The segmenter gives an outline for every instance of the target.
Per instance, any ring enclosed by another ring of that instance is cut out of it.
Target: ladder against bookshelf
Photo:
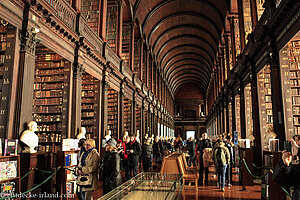
[[[21,190],[20,171],[20,158],[19,154],[14,156],[0,156],[0,166],[1,172],[0,185],[1,189],[0,193],[1,197],[5,197],[5,195],[20,194]],[[4,191],[2,188],[6,188],[7,190],[8,191]],[[19,199],[21,198],[16,198]]]
[[[62,138],[66,137],[66,133],[67,131],[66,126],[68,118],[68,105],[69,87],[71,63],[63,58],[59,55],[44,46],[40,45],[36,51],[36,58],[34,90],[33,109],[33,120],[37,122],[38,126],[38,130],[36,132],[39,138],[40,146],[40,151],[51,152],[56,152]]]
[[[82,90],[81,117],[81,126],[86,128],[86,133],[88,138],[92,138],[94,139],[96,138],[99,131],[99,117],[100,89],[100,81],[91,75],[86,73],[85,72],[82,76]]]
[[[124,100],[124,130],[128,132],[129,133],[131,133],[132,129],[131,125],[132,109],[131,111],[132,107],[132,103],[131,100],[125,97]]]
[[[111,136],[113,135],[117,135],[118,129],[118,93],[117,91],[111,88],[109,88],[108,91],[108,123],[108,130],[111,134]]]

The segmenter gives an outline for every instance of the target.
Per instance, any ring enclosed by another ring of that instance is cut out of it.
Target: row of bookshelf
[[[65,63],[66,62],[62,60],[58,60],[54,62],[53,60],[47,60],[49,61],[42,60],[38,60],[40,61],[36,64],[37,68],[41,69],[39,70],[52,69],[57,69],[57,68],[59,69],[64,67]]]
[[[300,47],[300,40],[296,41],[291,41],[288,43],[288,47]]]
[[[112,134],[116,134],[117,130],[117,126],[118,118],[117,120],[118,112],[118,92],[111,88],[109,88],[108,91],[108,113],[107,117],[108,121],[108,130],[112,132]]]
[[[35,82],[57,82],[62,81],[64,80],[64,76],[62,75],[57,75],[59,76],[53,75],[48,75],[50,76],[46,76],[35,78]]]
[[[61,105],[62,103],[62,98],[60,97],[58,98],[54,98],[40,99],[36,99],[35,98],[34,103],[36,106],[43,105]]]
[[[61,113],[62,111],[62,107],[60,106],[35,106],[34,108],[34,112],[37,113],[41,114],[42,113],[48,114],[49,113]]]
[[[50,76],[57,75],[63,75],[64,73],[64,69],[47,69],[39,70],[37,69],[35,74],[38,76],[46,75]]]
[[[62,60],[61,56],[55,53],[50,53],[46,51],[46,53],[44,52],[39,53],[39,52],[36,53],[37,57],[36,55],[36,60],[39,61],[43,61],[41,62],[47,61],[60,60],[60,61]]]
[[[42,115],[34,114],[33,116],[33,120],[37,122],[53,122],[57,121],[61,122],[61,115]]]
[[[45,143],[50,142],[48,143],[55,142],[60,143],[61,141],[61,134],[55,133],[48,134],[44,133],[38,133],[37,135],[39,139],[39,142],[43,143],[44,141]]]
[[[34,90],[54,90],[56,89],[61,91],[64,87],[64,84],[58,83],[35,83],[34,86]]]
[[[53,91],[36,91],[34,95],[35,98],[54,98],[61,97],[62,95],[62,91],[60,90],[55,90]]]
[[[52,124],[48,125],[46,124],[42,124],[37,127],[37,132],[48,131],[46,132],[55,131],[60,131],[61,129],[61,124]]]

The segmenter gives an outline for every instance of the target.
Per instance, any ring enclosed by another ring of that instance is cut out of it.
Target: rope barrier
[[[47,178],[42,182],[36,186],[20,194],[21,196],[30,192],[36,189],[45,183],[49,180],[58,172],[61,167],[60,165],[56,170],[55,172],[54,172]],[[9,199],[13,197],[9,196],[6,196],[8,197],[4,197],[0,198],[0,200]],[[29,174],[28,172],[26,175]]]
[[[260,177],[254,176],[248,167],[245,160],[243,158],[242,160],[247,170],[252,177],[256,179],[261,179],[267,175],[269,173],[267,172],[262,176]],[[281,187],[281,188],[285,193],[287,196],[292,197],[290,194],[285,188]],[[269,170],[272,174],[273,174],[273,170]],[[240,160],[241,160],[239,156],[238,158]],[[262,166],[261,168],[263,168]]]
[[[21,180],[28,176],[35,168],[31,168],[24,176],[19,179]]]
[[[263,169],[263,167],[258,167],[253,163],[252,162],[253,167],[255,167],[257,169]]]
[[[246,162],[243,158],[242,160],[249,174],[255,179],[261,179],[265,177],[268,173],[267,171],[264,175],[260,176],[257,176],[253,175],[246,163]]]
[[[50,174],[54,172],[51,171],[44,170],[36,168],[35,168],[36,170],[41,172]]]

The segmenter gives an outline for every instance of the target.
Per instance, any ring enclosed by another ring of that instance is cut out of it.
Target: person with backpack
[[[213,159],[215,163],[216,167],[216,171],[218,176],[218,180],[219,188],[221,188],[221,191],[224,192],[225,190],[225,180],[226,170],[227,166],[230,161],[230,154],[228,148],[226,148],[224,143],[222,139],[218,139],[213,151]]]
[[[137,174],[138,167],[139,161],[139,157],[142,152],[141,153],[141,148],[139,143],[136,140],[135,135],[131,133],[129,136],[130,138],[130,142],[126,144],[126,154],[128,155],[127,166],[127,178],[131,179],[131,178],[136,176]]]
[[[227,136],[225,141],[224,139],[225,147],[229,148],[228,149],[230,154],[230,161],[227,166],[226,175],[226,182],[229,187],[230,187],[232,182],[233,182],[232,177],[232,171],[233,167],[232,169],[234,154],[232,153],[234,153],[233,144],[231,142],[231,138],[232,137],[228,136]]]
[[[142,161],[144,172],[148,172],[150,167],[151,167],[151,157],[153,149],[151,143],[150,145],[151,139],[152,138],[147,138],[146,142],[142,145]]]

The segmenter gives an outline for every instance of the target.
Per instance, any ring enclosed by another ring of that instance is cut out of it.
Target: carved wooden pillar
[[[241,136],[244,140],[246,137],[246,121],[245,116],[246,118],[245,113],[245,106],[244,89],[243,81],[240,77],[240,89],[239,93],[240,97],[240,115],[241,131]]]
[[[225,123],[225,113],[224,104],[224,100],[223,98],[221,104],[220,102],[221,110],[221,119],[222,133],[226,132]]]
[[[261,137],[260,127],[259,110],[258,90],[257,85],[257,75],[255,69],[256,68],[255,64],[252,60],[250,61],[251,65],[251,91],[252,109],[253,129],[253,135],[255,138],[254,155],[254,162],[256,166],[262,166],[262,156]]]
[[[139,39],[140,53],[139,67],[140,75],[139,77],[141,81],[145,81],[143,79],[143,70],[144,66],[143,63],[144,65],[143,60],[144,56],[143,52],[144,54],[144,49],[143,40],[141,39]]]
[[[120,88],[118,99],[118,131],[119,139],[123,139],[124,133],[124,83],[122,82],[121,81]]]
[[[106,68],[108,67],[106,65],[103,71],[102,88],[101,108],[101,137],[100,142],[101,140],[100,148],[101,150],[102,144],[102,140],[106,134],[107,132],[107,125],[108,107],[108,93],[109,85],[107,81],[108,81],[107,79],[108,73]]]
[[[156,67],[154,65],[154,61],[153,59],[151,64],[152,70],[151,69],[152,73],[152,79],[151,90],[154,95],[155,95],[155,87],[157,83],[156,81],[157,81],[156,71]]]
[[[146,131],[145,128],[146,121],[145,120],[145,99],[142,100],[141,113],[141,135],[140,133],[141,140],[141,144],[144,144],[145,141],[144,140]]]
[[[236,50],[235,37],[234,22],[234,16],[232,16],[228,18],[229,20],[230,25],[231,37],[231,41],[232,55],[233,65],[235,65],[236,61]]]
[[[243,4],[243,0],[237,0],[238,6],[238,12],[239,26],[240,38],[241,52],[244,49],[245,45],[245,36],[244,19],[244,15]]]
[[[78,61],[75,57],[74,61],[75,61],[73,65],[73,76],[72,83],[73,81],[72,88],[72,96],[71,113],[72,113],[70,117],[71,125],[71,131],[68,136],[68,138],[75,138],[75,137],[79,132],[81,124],[81,94],[82,82],[81,78],[83,70],[82,65],[78,63]],[[75,52],[75,56],[76,58],[76,54]],[[76,53],[76,48],[75,51]]]
[[[229,106],[228,101],[228,97],[226,93],[225,97],[225,101],[226,115],[226,132],[228,135],[229,131],[229,108],[228,110]]]
[[[150,55],[150,52],[149,54],[149,64],[148,68],[149,66],[148,70],[149,68],[148,73],[149,71],[148,80],[149,81],[148,90],[151,91],[153,94],[152,85],[154,80],[153,71],[153,64],[152,59]]]
[[[226,59],[227,70],[226,71],[227,75],[227,79],[229,77],[230,67],[230,60],[229,49],[228,38],[228,34],[225,34],[224,37],[225,41],[225,45]]]
[[[271,30],[269,34],[271,40],[272,52],[269,59],[271,71],[271,87],[272,99],[273,119],[274,131],[277,135],[278,140],[279,138],[280,144],[280,149],[283,149],[283,145],[285,140],[286,140],[285,133],[284,121],[283,104],[282,96],[280,71],[279,60],[279,52],[277,48],[277,44],[275,36],[274,38]]]
[[[144,65],[145,71],[145,78],[144,82],[147,88],[149,89],[149,51],[150,50],[146,49],[146,52],[145,59],[146,57]]]
[[[258,22],[258,17],[257,8],[257,4],[256,0],[250,0],[251,17],[252,25],[252,30],[254,30]]]
[[[133,73],[134,71],[134,41],[135,43],[134,32],[135,25],[133,22],[129,24],[130,28],[130,34],[129,49],[129,67]]]
[[[107,8],[107,0],[100,0],[100,11],[99,15],[100,13],[99,28],[99,32],[98,30],[100,38],[102,38],[103,41],[105,41],[106,35],[106,24]]]
[[[153,136],[152,135],[152,122],[151,124],[152,120],[151,106],[150,102],[148,102],[148,106],[147,119],[147,132],[149,137]]]
[[[232,112],[232,134],[235,130],[236,132],[236,123],[235,108],[235,97],[233,87],[231,90],[231,94],[232,100],[231,98]]]
[[[29,18],[30,6],[30,2],[24,0],[23,20],[22,24],[22,28],[19,36],[20,42],[20,46],[19,65],[17,82],[16,93],[15,111],[13,137],[18,138],[20,133],[27,128],[26,123],[32,121],[33,97],[34,76],[35,66],[35,50],[36,46],[35,33],[30,31],[27,31]]]
[[[121,0],[117,2],[117,8],[118,10],[117,15],[116,38],[116,54],[121,57],[122,53],[122,36],[123,20],[123,0]]]
[[[131,119],[132,119],[131,122],[131,132],[135,134],[136,136],[136,92],[133,93],[133,98],[131,106],[131,111],[132,109],[131,116],[132,114]]]

